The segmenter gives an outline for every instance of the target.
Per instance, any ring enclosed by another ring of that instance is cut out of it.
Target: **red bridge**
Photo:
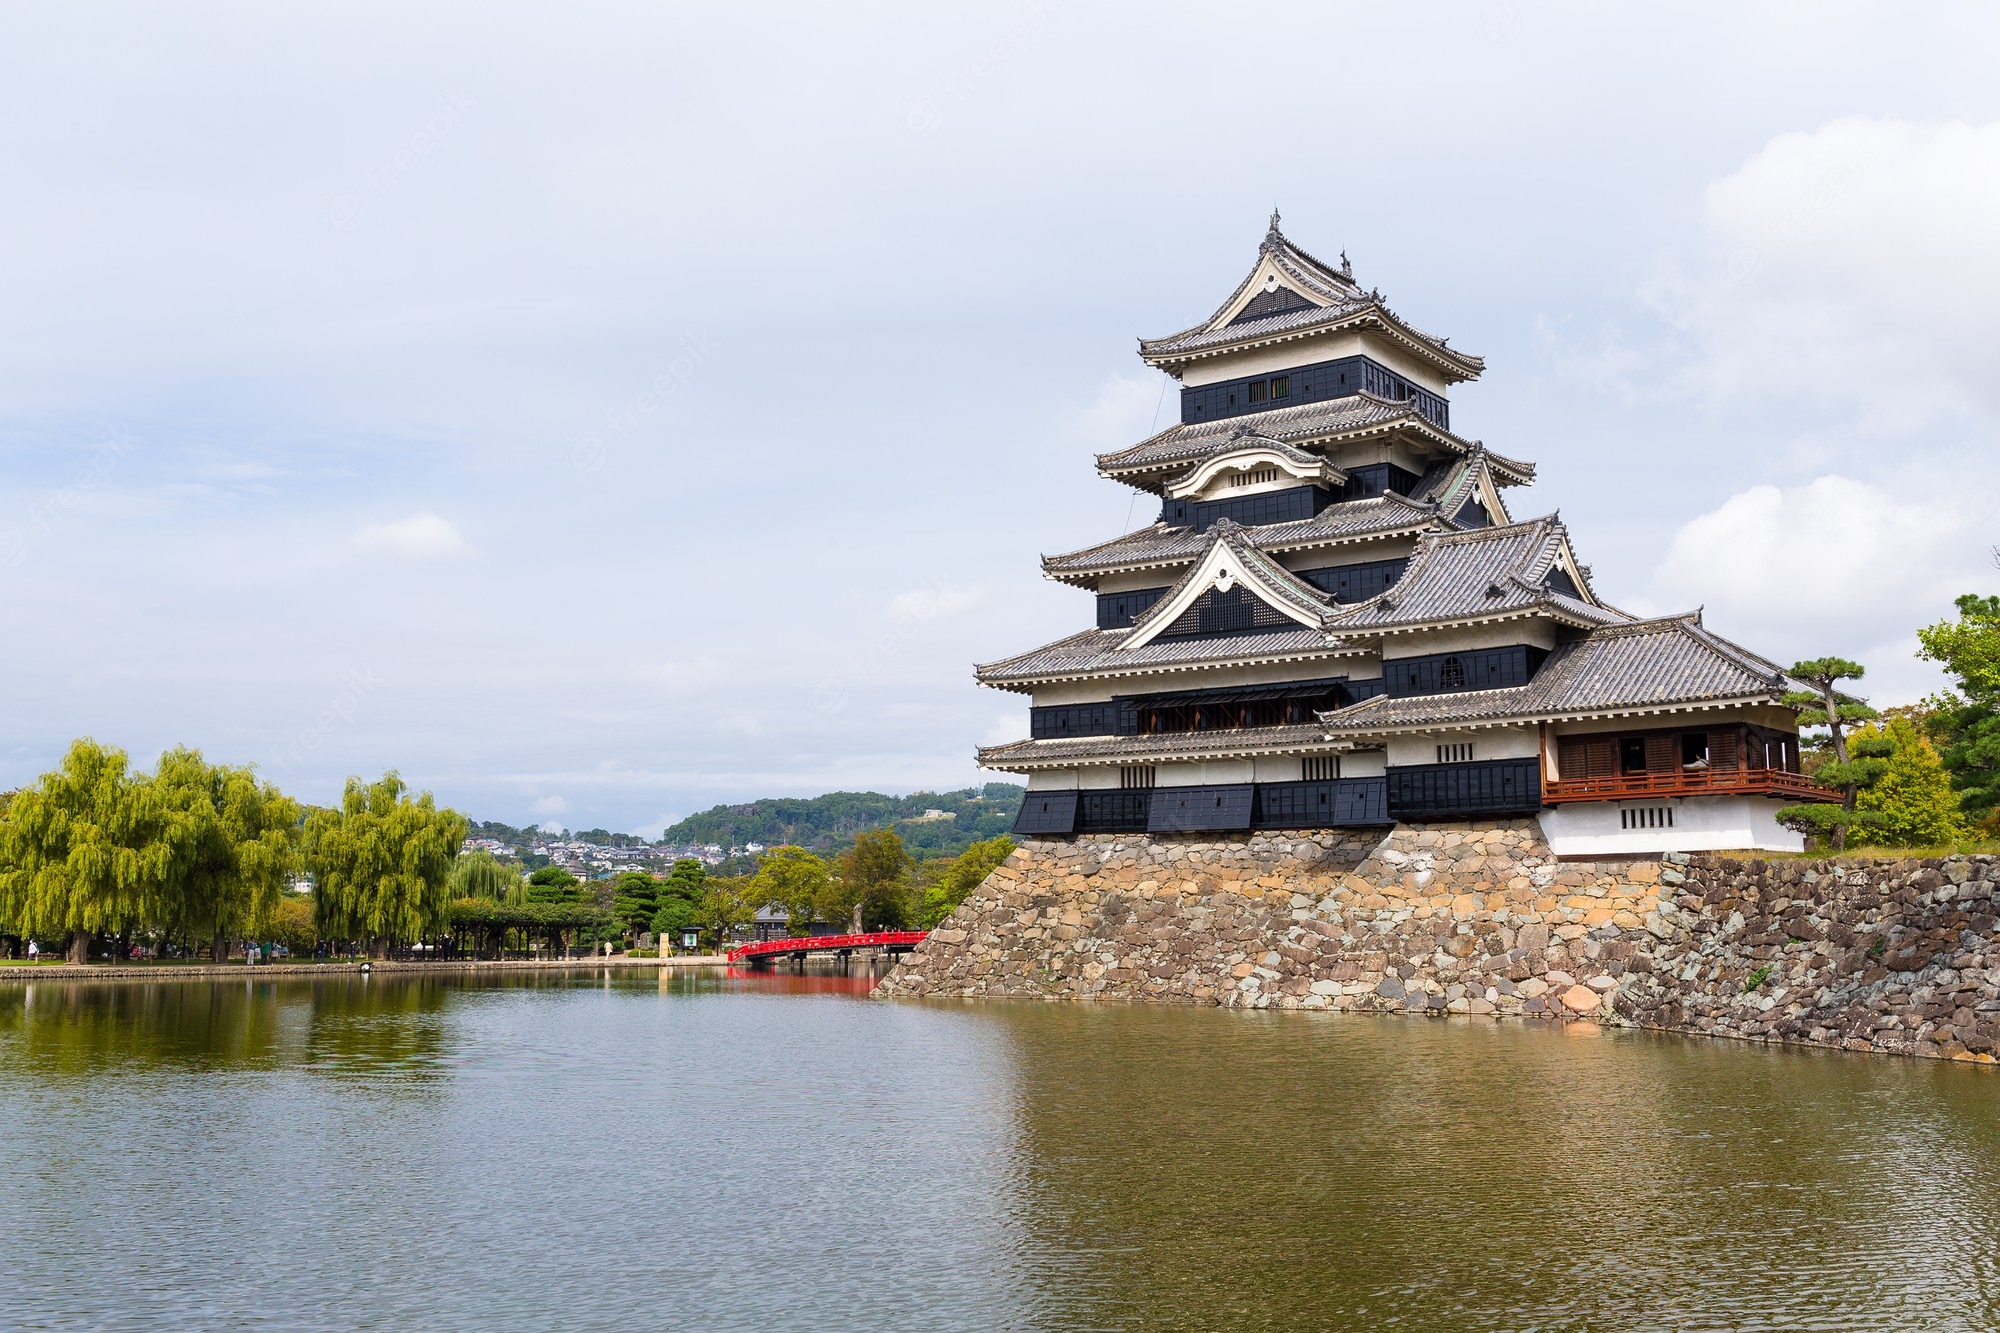
[[[728,950],[727,957],[732,964],[743,963],[758,966],[778,957],[803,958],[809,954],[819,952],[847,953],[857,949],[881,948],[893,954],[907,952],[927,937],[928,931],[887,931],[857,934],[779,938],[740,945]]]

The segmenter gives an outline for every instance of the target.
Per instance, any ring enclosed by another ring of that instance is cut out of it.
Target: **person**
[[[27,942],[27,956],[30,961],[37,961],[39,954],[39,949],[38,942],[32,938]]]

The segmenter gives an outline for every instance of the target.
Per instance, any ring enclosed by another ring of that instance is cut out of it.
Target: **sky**
[[[1484,379],[1452,391],[1454,428],[1541,469],[1515,515],[1560,511],[1603,596],[1637,613],[1703,609],[1709,627],[1779,661],[1836,653],[1864,661],[1876,703],[1912,702],[1941,684],[1914,641],[1964,591],[1998,592],[2000,393],[2000,10],[1946,3],[1894,15],[1863,5],[841,5],[580,3],[10,6],[0,22],[0,610],[7,632],[0,787],[32,782],[79,735],[124,747],[141,766],[184,743],[318,802],[389,768],[475,818],[647,832],[716,803],[844,789],[949,789],[984,781],[973,748],[1026,734],[1026,699],[976,688],[971,669],[1092,624],[1090,594],[1044,581],[1037,560],[1149,522],[1146,501],[1095,475],[1091,459],[1175,419],[1171,383],[1137,361],[1135,343],[1203,320],[1248,271],[1273,206],[1298,245],[1352,266],[1400,315],[1487,359]]]

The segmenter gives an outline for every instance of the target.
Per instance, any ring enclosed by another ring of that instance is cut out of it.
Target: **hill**
[[[812,798],[771,798],[738,805],[719,805],[666,828],[660,840],[667,843],[797,845],[824,853],[838,850],[859,832],[893,826],[913,853],[920,856],[957,855],[973,842],[1009,832],[1024,794],[1023,786],[998,782],[946,793],[918,792],[902,798],[874,792],[835,792]],[[943,815],[926,817],[928,811],[939,811]]]

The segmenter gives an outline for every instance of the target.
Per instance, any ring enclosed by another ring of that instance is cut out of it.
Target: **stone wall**
[[[1739,861],[1703,856],[1616,863],[1557,862],[1532,819],[1474,824],[1399,826],[1385,837],[1335,831],[1208,840],[1133,834],[1026,843],[880,984],[880,995],[1147,1000],[1261,1007],[1505,1016],[1599,1022],[1970,1059],[1992,1059],[2000,1026],[2000,943],[1994,936],[1996,871],[1990,858],[1887,862]]]

